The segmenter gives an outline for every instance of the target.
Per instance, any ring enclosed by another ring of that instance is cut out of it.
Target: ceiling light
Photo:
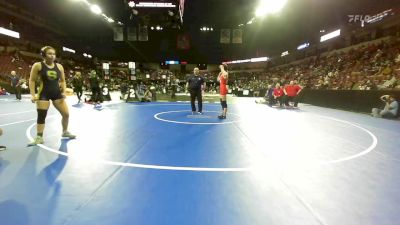
[[[11,37],[18,38],[19,40],[20,36],[20,33],[18,32],[13,31],[2,27],[0,27],[0,34],[3,34]]]
[[[128,4],[128,6],[132,8],[135,7],[135,2],[133,1],[129,1]]]
[[[287,1],[288,0],[262,0],[257,8],[255,13],[257,17],[262,17],[268,14],[276,13],[278,12],[286,5]]]
[[[101,8],[97,5],[93,4],[90,8],[93,13],[97,14],[101,14],[102,12]]]

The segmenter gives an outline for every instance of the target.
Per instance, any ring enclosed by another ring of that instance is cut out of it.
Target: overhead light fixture
[[[135,2],[133,1],[129,1],[128,4],[128,6],[132,8],[135,7]]]
[[[165,64],[168,65],[176,65],[181,63],[178,61],[171,60],[169,61],[165,61]]]
[[[102,12],[101,8],[97,5],[96,4],[92,4],[90,8],[93,13],[97,14],[101,14]]]
[[[300,50],[304,49],[308,47],[309,47],[310,44],[309,43],[305,43],[303,44],[298,46],[297,49]]]
[[[269,58],[267,57],[261,57],[257,58],[251,58],[250,61],[253,62],[261,62],[268,61]]]
[[[86,0],[72,0],[70,1],[79,2],[83,2],[88,5],[90,5],[90,3]]]
[[[154,27],[152,25],[151,30],[154,30]]]
[[[75,53],[76,51],[72,49],[65,47],[63,47],[63,51],[68,52]]]
[[[85,53],[83,53],[83,56],[85,57],[89,56]]]
[[[259,6],[256,10],[255,14],[256,14],[257,17],[262,17],[266,15],[267,13],[267,9],[264,7]]]
[[[116,22],[111,18],[107,18],[107,21],[110,23]]]
[[[333,38],[336,37],[340,36],[341,32],[341,30],[339,29],[335,31],[322,36],[321,35],[320,42],[323,42]]]
[[[237,60],[226,62],[226,64],[234,64],[247,63],[252,61],[250,59],[246,59],[244,60]]]
[[[12,37],[17,38],[19,39],[20,37],[20,33],[18,32],[13,31],[2,27],[0,27],[0,34],[1,34]]]
[[[287,2],[287,0],[261,0],[261,1],[257,8],[255,13],[257,17],[262,17],[267,15],[270,14],[279,12],[285,6]]]
[[[289,55],[289,52],[287,51],[283,52],[282,51],[281,57],[283,57]]]

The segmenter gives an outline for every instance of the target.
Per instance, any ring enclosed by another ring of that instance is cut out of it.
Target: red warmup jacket
[[[302,88],[298,85],[288,85],[286,86],[285,87],[285,91],[286,89],[287,96],[292,97],[296,96],[297,94],[301,89]]]
[[[283,89],[281,88],[277,89],[276,87],[273,92],[273,95],[276,97],[280,97],[284,95]]]

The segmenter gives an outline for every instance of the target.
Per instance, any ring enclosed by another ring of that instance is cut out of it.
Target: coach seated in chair
[[[271,107],[275,104],[275,100],[273,95],[274,87],[273,89],[272,85],[268,85],[268,88],[263,99],[256,100],[254,101],[258,104],[262,104],[266,103]]]
[[[126,83],[127,82],[122,82],[120,86],[120,90],[121,94],[120,99],[122,100],[126,100],[127,98],[129,87]]]
[[[151,102],[151,101],[153,97],[152,90],[151,92],[150,86],[145,92],[142,98],[141,97],[141,102]]]
[[[377,108],[373,108],[372,111],[372,116],[376,117],[389,118],[394,118],[398,116],[398,109],[399,105],[395,98],[393,96],[389,95],[384,95],[379,98],[385,103],[385,106],[383,110]]]

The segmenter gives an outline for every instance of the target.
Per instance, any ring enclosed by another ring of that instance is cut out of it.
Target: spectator
[[[77,95],[78,99],[78,104],[81,102],[81,98],[83,94],[83,80],[80,72],[77,71],[75,74],[75,75],[72,82],[73,88]]]
[[[283,106],[284,100],[284,92],[279,83],[277,83],[275,88],[273,92],[274,102],[278,101],[281,108]]]
[[[396,77],[394,76],[391,77],[390,75],[386,75],[386,79],[387,79],[382,85],[378,85],[378,88],[381,89],[386,89],[392,87],[393,87],[393,86],[396,82]]]
[[[151,101],[155,102],[156,100],[157,102],[156,91],[156,86],[155,88],[154,84],[152,84],[150,85],[148,90],[150,91],[151,95]]]
[[[394,97],[390,95],[384,95],[379,98],[385,103],[385,106],[383,110],[377,108],[373,108],[372,111],[372,116],[377,117],[390,118],[394,118],[397,116],[398,112],[398,107],[399,107],[398,103]]]
[[[120,86],[121,95],[120,99],[122,100],[126,99],[126,97],[128,90],[128,86],[126,82],[122,82]]]
[[[152,97],[153,99],[153,94],[150,88],[150,85],[145,92],[143,98],[142,97],[141,102],[151,102]]]
[[[101,106],[100,104],[102,101],[102,94],[100,86],[99,79],[95,70],[92,70],[90,73],[90,86],[92,94],[91,99],[92,103],[93,102],[95,107],[99,107]]]
[[[294,102],[294,107],[298,107],[298,95],[301,91],[302,90],[300,86],[296,84],[296,86],[294,82],[295,81],[290,81],[289,85],[286,85],[283,90],[285,95],[285,106],[289,106],[289,102]]]
[[[11,71],[11,77],[10,75],[11,85],[12,87],[16,96],[16,98],[17,100],[21,100],[21,91],[20,82],[20,78],[16,73],[15,71]]]
[[[266,93],[265,97],[268,101],[268,104],[271,108],[275,103],[275,101],[273,93],[274,93],[274,89],[272,85],[269,85],[267,90]]]
[[[7,93],[5,89],[0,86],[0,95],[7,95]]]

